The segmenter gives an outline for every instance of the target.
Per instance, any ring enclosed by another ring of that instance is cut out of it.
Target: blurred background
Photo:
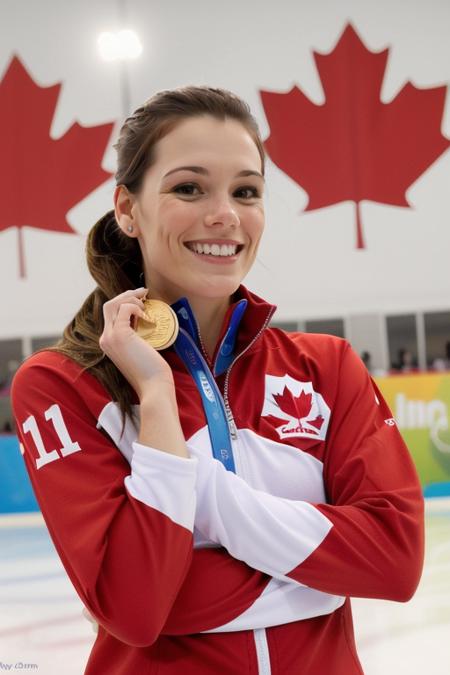
[[[284,0],[212,1],[64,0],[0,0],[0,303],[0,605],[0,661],[29,667],[46,674],[81,673],[94,636],[43,526],[19,453],[9,402],[10,380],[24,358],[55,341],[94,285],[84,263],[85,236],[94,222],[111,208],[115,165],[114,145],[123,119],[156,91],[188,84],[204,84],[228,88],[248,101],[260,127],[267,150],[266,230],[256,263],[245,284],[279,307],[273,323],[287,330],[330,333],[349,339],[382,389],[415,460],[427,501],[427,561],[417,596],[406,605],[355,600],[355,621],[361,658],[367,675],[398,673],[439,675],[450,672],[450,649],[445,635],[450,627],[450,209],[450,109],[450,5],[447,0],[341,0]]]

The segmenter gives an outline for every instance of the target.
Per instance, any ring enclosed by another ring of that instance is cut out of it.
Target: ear
[[[133,194],[129,192],[127,188],[123,185],[120,185],[115,188],[114,195],[115,217],[119,226],[125,235],[134,238],[139,236],[140,232],[138,223],[135,214],[135,198]]]

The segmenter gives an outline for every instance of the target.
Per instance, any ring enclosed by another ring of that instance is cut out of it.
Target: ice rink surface
[[[40,675],[82,675],[94,637],[91,625],[82,615],[82,605],[66,576],[40,515],[0,516],[0,672],[34,672]],[[354,620],[360,656],[366,675],[450,675],[450,500],[428,500],[426,524],[426,563],[420,586],[414,598],[406,604],[374,600],[353,599]]]

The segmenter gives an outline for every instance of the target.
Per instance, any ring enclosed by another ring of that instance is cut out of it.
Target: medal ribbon
[[[178,335],[174,345],[174,349],[183,362],[193,378],[200,393],[207,422],[213,455],[218,460],[222,462],[227,470],[235,472],[235,466],[224,400],[207,363],[196,344],[196,337],[198,333],[196,321],[189,304],[186,299],[182,298],[171,306],[178,316],[180,326]],[[217,375],[224,371],[232,361],[235,341],[238,326],[248,302],[244,300],[238,304],[233,313],[228,330],[221,344],[216,366],[214,370]]]
[[[241,300],[234,309],[230,321],[229,326],[221,343],[216,359],[213,370],[215,376],[219,375],[226,371],[231,364],[234,358],[234,350],[238,327],[245,311],[247,306],[247,300]]]

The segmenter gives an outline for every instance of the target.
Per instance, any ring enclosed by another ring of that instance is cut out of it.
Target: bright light
[[[143,51],[142,45],[136,33],[131,30],[122,30],[116,33],[110,32],[104,32],[99,35],[98,40],[98,46],[101,57],[106,61],[125,60],[137,58]]]
[[[118,59],[118,49],[117,38],[115,34],[108,32],[104,32],[99,35],[98,40],[98,46],[101,57],[106,61],[112,61]]]

